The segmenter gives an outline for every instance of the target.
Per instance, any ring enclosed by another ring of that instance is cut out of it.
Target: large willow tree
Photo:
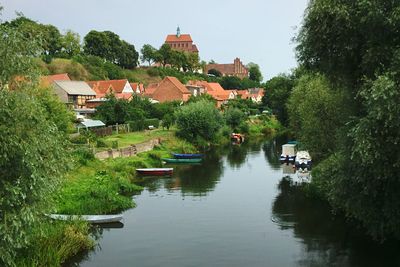
[[[383,1],[379,0],[311,0],[307,9],[303,24],[297,39],[298,43],[297,51],[300,64],[309,71],[323,73],[335,88],[341,88],[340,92],[346,92],[347,100],[339,104],[346,108],[351,107],[351,111],[341,117],[341,122],[335,130],[335,134],[338,138],[330,157],[320,164],[314,171],[315,183],[334,206],[343,210],[350,216],[361,221],[371,234],[377,238],[394,237],[400,238],[400,180],[399,176],[400,166],[400,37],[400,2],[396,0]]]
[[[12,28],[0,24],[0,266],[14,266],[18,250],[28,245],[30,229],[43,216],[46,199],[56,187],[66,166],[64,138],[69,116],[65,108],[59,103],[55,102],[52,95],[45,91],[37,88],[37,74],[34,63],[34,57],[40,55],[39,41],[25,38],[23,34]]]

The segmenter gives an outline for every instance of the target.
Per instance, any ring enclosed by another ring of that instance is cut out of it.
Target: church
[[[172,49],[181,51],[185,51],[194,53],[198,53],[199,51],[196,45],[194,44],[190,34],[182,34],[180,33],[180,29],[178,26],[177,31],[178,32],[174,35],[167,35],[165,42],[165,44],[169,44]]]

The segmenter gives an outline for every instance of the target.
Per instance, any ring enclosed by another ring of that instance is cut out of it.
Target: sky
[[[195,1],[173,0],[166,1],[160,0],[20,0],[0,0],[0,4],[4,7],[2,20],[10,20],[16,17],[15,11],[21,12],[27,17],[41,23],[55,25],[62,32],[69,29],[79,33],[82,39],[91,30],[103,31],[108,30],[115,32],[123,39],[134,45],[139,52],[143,44],[149,44],[157,48],[161,46],[165,40],[167,34],[175,34],[178,25],[182,34],[190,33],[200,52],[200,59],[208,62],[212,59],[218,63],[233,63],[234,58],[239,57],[245,65],[252,61],[259,65],[265,81],[281,73],[286,73],[297,66],[294,49],[295,45],[292,39],[300,28],[303,16],[308,0],[209,0]]]

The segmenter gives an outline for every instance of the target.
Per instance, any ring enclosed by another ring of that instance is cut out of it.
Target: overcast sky
[[[179,24],[182,33],[189,33],[200,52],[201,59],[208,61],[212,59],[219,63],[233,63],[234,57],[239,57],[245,63],[254,62],[260,65],[264,78],[268,79],[280,73],[287,72],[296,66],[294,47],[292,40],[301,24],[302,19],[308,0],[210,0],[194,1],[172,0],[167,1],[159,0],[49,0],[0,0],[0,4],[4,7],[3,20],[9,20],[15,18],[15,11],[23,12],[25,16],[44,24],[53,24],[62,31],[69,29],[79,33],[82,38],[92,29],[100,31],[109,30],[118,34],[123,39],[135,45],[138,52],[143,44],[150,44],[157,48],[162,45],[167,34],[174,34]]]

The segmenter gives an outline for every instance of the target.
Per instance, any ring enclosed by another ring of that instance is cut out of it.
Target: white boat
[[[312,160],[310,155],[308,151],[298,151],[296,154],[295,164],[297,167],[306,166],[311,166]]]
[[[286,145],[282,145],[282,153],[280,159],[281,162],[294,162],[296,157],[296,144],[284,144]]]
[[[81,220],[86,221],[93,224],[112,223],[119,222],[123,219],[122,215],[74,215],[54,214],[50,214],[49,217],[56,220],[65,220],[63,221],[72,220]]]

